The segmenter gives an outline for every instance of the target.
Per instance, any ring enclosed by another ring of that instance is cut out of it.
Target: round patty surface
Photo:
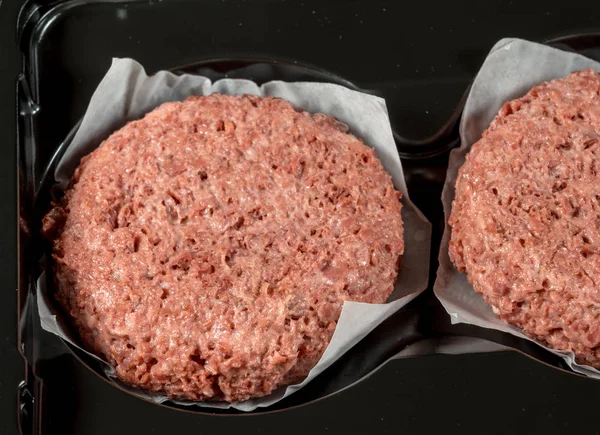
[[[523,329],[526,334],[558,350],[575,352],[578,362],[600,368],[600,75],[591,69],[537,86],[523,97],[505,104],[479,142],[474,144],[458,174],[455,199],[449,223],[451,227],[450,258],[460,271],[466,271],[469,281],[501,318]]]
[[[344,301],[384,303],[392,291],[404,248],[400,196],[373,150],[345,131],[346,127],[331,117],[298,111],[284,100],[249,96],[238,97],[215,94],[163,105],[111,135],[99,148],[83,159],[62,202],[45,217],[43,232],[53,240],[58,300],[71,315],[86,346],[115,365],[117,377],[131,385],[179,399],[240,401],[268,394],[279,386],[302,380],[321,357],[331,339]]]

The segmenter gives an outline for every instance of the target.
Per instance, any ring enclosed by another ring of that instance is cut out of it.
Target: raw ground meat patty
[[[384,304],[393,289],[404,247],[400,197],[374,151],[346,132],[347,128],[332,117],[298,111],[283,99],[214,95],[165,104],[111,135],[98,149],[83,159],[62,202],[44,218],[44,233],[54,241],[55,275],[58,284],[57,299],[70,314],[85,344],[116,367],[117,376],[126,383],[179,399],[240,401],[268,394],[279,386],[302,380],[321,357],[331,338],[345,300]]]
[[[578,362],[600,368],[600,75],[592,70],[585,70],[537,86],[523,97],[505,104],[479,142],[474,144],[458,174],[455,199],[449,223],[452,228],[449,256],[460,271],[466,271],[469,281],[501,318],[523,329],[527,335],[558,350],[575,352]]]

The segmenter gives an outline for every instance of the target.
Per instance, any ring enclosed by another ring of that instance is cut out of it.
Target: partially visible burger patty
[[[501,318],[522,328],[527,335],[560,351],[574,351],[578,362],[600,368],[600,74],[592,70],[585,70],[537,86],[521,98],[505,104],[479,142],[474,144],[459,172],[450,223],[452,230],[449,255],[459,271],[466,271],[469,281]]]
[[[73,320],[86,346],[112,363],[120,380],[143,389],[179,399],[240,401],[269,394],[277,387],[302,380],[317,362],[330,341],[344,301],[384,303],[392,291],[404,247],[400,197],[375,153],[332,117],[295,110],[289,103],[281,99],[214,95],[165,104],[113,134],[82,161],[63,200],[45,217],[43,232],[54,241],[55,276],[58,284],[57,298]]]

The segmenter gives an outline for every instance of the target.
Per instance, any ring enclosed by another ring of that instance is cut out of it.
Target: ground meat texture
[[[235,97],[216,94],[163,105],[111,135],[98,149],[83,159],[62,202],[46,216],[43,232],[53,239],[58,302],[69,312],[86,346],[112,363],[120,380],[153,393],[161,393],[177,399],[241,401],[265,395],[280,386],[302,380],[321,357],[331,338],[344,301],[384,303],[392,291],[404,247],[400,197],[375,153],[332,117],[297,110],[284,100],[251,96]]]
[[[600,368],[600,75],[591,69],[537,86],[523,97],[505,104],[479,142],[474,144],[458,174],[455,199],[449,223],[452,228],[449,256],[460,271],[465,271],[474,288],[502,319],[519,327],[529,336],[557,350],[575,352],[578,362]]]

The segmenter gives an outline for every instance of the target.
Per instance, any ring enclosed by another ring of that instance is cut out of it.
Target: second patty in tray
[[[53,241],[58,301],[71,316],[86,346],[112,363],[120,380],[150,392],[163,393],[175,399],[240,401],[269,394],[277,387],[302,380],[323,354],[333,334],[344,301],[384,303],[392,291],[404,248],[400,196],[375,154],[332,117],[298,111],[282,99],[212,95],[164,105],[111,135],[98,149],[82,160],[63,199],[44,219],[44,234]]]
[[[464,271],[475,289],[501,318],[521,328],[527,335],[558,350],[575,352],[578,362],[600,368],[600,73],[587,69],[537,86],[523,97],[505,104],[479,142],[474,144],[458,174],[455,199],[449,223],[452,228],[449,256],[459,270]]]

